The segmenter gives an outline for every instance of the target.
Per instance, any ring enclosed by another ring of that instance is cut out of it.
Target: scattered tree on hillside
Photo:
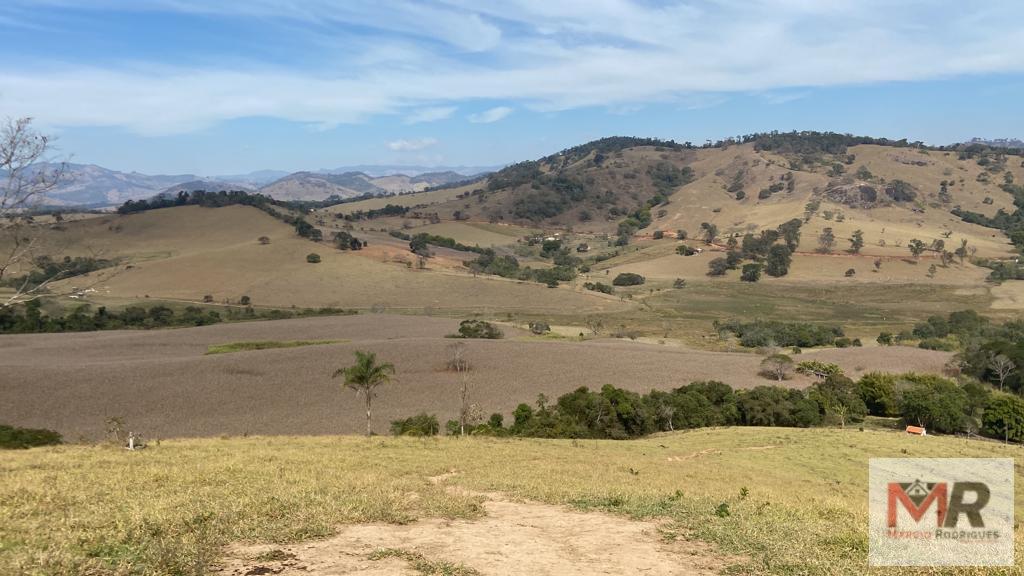
[[[880,270],[883,263],[882,259],[880,258],[876,258],[873,264],[876,272]]]
[[[706,244],[713,244],[718,236],[718,226],[712,223],[704,222],[700,225],[703,232],[703,238]]]
[[[265,236],[260,236],[258,239],[259,244],[263,245],[267,245],[271,243],[271,241],[269,237]]]
[[[772,354],[764,359],[761,363],[761,373],[778,381],[782,381],[789,378],[794,368],[794,362],[790,357],[784,354]]]
[[[988,367],[998,378],[1000,392],[1004,387],[1006,379],[1016,370],[1016,366],[1012,360],[1003,354],[994,354],[989,358]]]
[[[766,263],[765,272],[768,276],[778,277],[785,276],[788,272],[792,260],[791,251],[789,247],[785,245],[774,245],[769,249]]]
[[[853,254],[859,254],[861,250],[865,244],[863,236],[863,231],[859,229],[854,231],[850,239],[850,252]]]
[[[307,255],[306,259],[307,263],[313,263],[311,264],[319,263],[321,262],[321,258],[319,254],[313,253],[311,253]]]
[[[836,241],[836,239],[832,228],[826,226],[819,235],[818,240],[819,247],[818,252],[826,254],[831,253]]]
[[[719,257],[709,261],[708,266],[709,270],[707,275],[712,276],[722,276],[731,268],[725,258]]]
[[[961,239],[961,243],[959,247],[953,252],[958,258],[961,265],[963,265],[965,259],[968,253],[968,243],[967,239]]]
[[[914,238],[908,243],[908,247],[912,255],[915,259],[919,258],[926,248],[926,244],[919,239]]]
[[[338,369],[331,377],[336,378],[340,376],[344,378],[344,386],[355,391],[357,395],[362,394],[365,400],[366,418],[366,436],[372,436],[372,401],[376,394],[376,388],[381,385],[389,383],[395,372],[395,366],[390,363],[377,363],[376,353],[359,351],[355,351],[356,363],[350,367]]]
[[[760,279],[762,267],[762,265],[758,263],[750,263],[743,265],[741,273],[741,281],[750,282],[756,282]]]

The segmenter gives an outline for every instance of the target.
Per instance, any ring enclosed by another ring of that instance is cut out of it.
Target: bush
[[[902,378],[908,382],[902,393],[900,412],[905,423],[922,426],[940,433],[953,433],[962,431],[965,427],[968,404],[968,394],[955,382],[940,377],[927,375],[905,374]]]
[[[311,253],[307,255],[306,259],[307,263],[319,263],[321,262],[321,258],[319,254],[315,253]]]
[[[439,421],[435,415],[429,415],[424,412],[408,418],[395,420],[391,422],[391,434],[398,436],[434,436],[440,433]]]
[[[741,273],[741,280],[747,282],[756,282],[760,279],[762,266],[757,263],[749,263],[744,265],[743,265]]]
[[[625,272],[619,274],[612,282],[614,286],[630,286],[641,285],[645,283],[645,278],[638,274]]]
[[[542,335],[550,331],[550,327],[549,323],[538,321],[528,323],[529,328],[532,333],[538,335]]]
[[[685,256],[691,256],[697,254],[696,250],[687,245],[683,244],[676,247],[676,253]]]
[[[583,286],[588,290],[600,292],[606,294],[614,294],[614,287],[598,282],[594,283],[590,282],[585,282]]]
[[[799,373],[816,377],[822,379],[834,376],[838,376],[843,374],[842,369],[836,364],[823,362],[814,360],[800,362],[795,369]]]
[[[736,320],[729,320],[724,322],[715,321],[714,326],[719,332],[724,331],[731,332],[740,338],[741,345],[745,347],[765,347],[774,345],[788,347],[795,346],[804,347],[823,346],[833,344],[837,337],[844,336],[841,328],[837,326],[824,326],[806,323],[757,320],[746,323]]]
[[[45,429],[35,429],[14,427],[6,425],[0,425],[0,449],[25,449],[33,447],[62,444],[62,436],[58,433],[54,431]]]
[[[489,322],[478,320],[465,320],[460,322],[458,334],[450,337],[459,338],[486,339],[501,339],[503,335],[502,331]]]

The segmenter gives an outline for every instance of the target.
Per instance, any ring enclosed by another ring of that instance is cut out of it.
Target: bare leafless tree
[[[999,390],[1003,390],[1006,379],[1016,370],[1016,366],[1012,360],[1003,354],[994,354],[989,358],[988,366],[996,375],[999,381]]]
[[[0,120],[0,287],[6,288],[0,295],[0,309],[35,300],[45,294],[58,295],[53,284],[69,277],[69,271],[61,267],[41,275],[28,273],[38,269],[39,257],[48,256],[55,262],[61,248],[55,245],[52,235],[43,234],[47,227],[35,221],[35,217],[47,194],[66,178],[66,163],[52,161],[52,139],[34,129],[31,118]],[[92,276],[85,285],[76,287],[80,290],[94,286],[116,274],[119,269],[111,267]],[[78,244],[75,249],[80,251],[88,247]],[[65,293],[73,292],[75,287],[66,287]],[[94,258],[100,254],[92,253]]]
[[[470,364],[466,358],[467,348],[465,344],[461,342],[456,342],[448,346],[448,359],[447,366],[448,370],[456,372],[459,376],[460,380],[460,404],[459,417],[460,435],[465,435],[466,431],[466,425],[470,421],[472,408],[473,408],[469,402],[469,384],[468,373],[470,369]]]

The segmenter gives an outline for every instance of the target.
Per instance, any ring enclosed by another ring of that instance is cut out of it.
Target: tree
[[[919,239],[914,238],[908,243],[908,247],[912,255],[915,259],[919,258],[921,254],[925,251],[926,247],[925,243]]]
[[[1024,441],[1024,400],[1014,396],[1003,394],[998,394],[993,396],[983,411],[981,433],[986,436],[994,438],[1000,438],[1007,442],[1011,441],[1020,442]]]
[[[46,193],[57,185],[64,175],[64,164],[55,168],[41,167],[41,163],[46,162],[52,139],[32,129],[32,118],[5,119],[0,125],[0,232],[11,240],[0,259],[0,283],[14,279],[5,277],[13,270],[30,267],[39,255],[41,240],[33,223],[31,213],[44,199]],[[0,297],[0,309],[37,299],[50,283],[64,277],[64,270],[35,282],[29,282],[27,273],[24,282],[10,282],[13,293]]]
[[[968,243],[967,239],[961,239],[961,243],[959,247],[953,252],[958,258],[961,265],[963,265],[964,261],[967,256],[968,252]]]
[[[641,275],[633,273],[624,272],[616,276],[612,283],[615,286],[630,286],[641,285],[645,283],[645,278]]]
[[[762,266],[758,263],[749,263],[744,265],[743,265],[741,273],[741,280],[747,282],[756,282],[760,279]]]
[[[705,243],[709,245],[713,244],[718,235],[718,226],[712,223],[703,222],[700,226],[703,231],[703,236]]]
[[[707,274],[710,276],[722,276],[731,268],[725,258],[719,257],[711,260],[708,264],[709,270]]]
[[[831,253],[836,241],[836,240],[832,227],[825,227],[819,235],[818,239],[819,247],[818,251],[822,253]]]
[[[319,254],[313,253],[311,253],[307,255],[306,259],[307,263],[313,263],[313,264],[321,262],[321,258]]]
[[[788,272],[789,267],[792,259],[791,255],[793,251],[786,245],[773,245],[769,250],[765,269],[765,273],[770,276],[777,277],[785,276]]]
[[[362,394],[365,400],[366,416],[366,436],[372,435],[372,401],[376,394],[376,388],[381,385],[389,383],[395,372],[395,366],[390,363],[378,363],[375,353],[371,352],[355,351],[356,363],[349,367],[339,369],[333,374],[332,378],[344,377],[344,386],[355,391],[357,395]]]
[[[263,245],[267,245],[271,243],[271,241],[269,237],[265,236],[260,236],[258,239],[259,244]]]
[[[1012,360],[1003,354],[993,354],[989,359],[987,367],[998,377],[1000,392],[1004,389],[1006,379],[1016,370],[1016,366]]]
[[[470,369],[470,365],[466,357],[466,347],[461,341],[448,346],[448,369],[457,373],[460,379],[460,400],[459,423],[459,435],[464,436],[466,432],[466,427],[470,412],[470,407],[468,393],[468,373]]]
[[[851,237],[850,242],[850,252],[853,254],[859,254],[861,250],[865,244],[863,236],[863,231],[858,229],[859,230],[854,231]]]
[[[764,359],[761,363],[761,373],[780,382],[788,378],[792,372],[794,367],[794,362],[790,357],[784,354],[772,354]]]

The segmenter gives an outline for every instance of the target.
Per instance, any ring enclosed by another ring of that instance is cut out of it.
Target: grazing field
[[[358,432],[364,424],[361,400],[330,377],[336,369],[353,364],[353,350],[369,350],[397,366],[397,381],[381,388],[374,407],[374,430],[384,434],[391,420],[425,411],[437,414],[442,421],[457,417],[460,380],[446,370],[448,335],[457,332],[457,320],[372,314],[239,323],[169,330],[0,336],[0,365],[5,366],[0,392],[6,400],[0,407],[0,423],[55,429],[71,440],[102,438],[107,417],[121,418],[131,429],[149,438],[255,434],[330,434]],[[606,383],[640,392],[678,387],[699,380],[719,380],[738,388],[772,383],[757,374],[761,357],[749,352],[716,352],[614,339],[589,340],[537,338],[522,330],[505,327],[505,340],[466,340],[471,400],[487,414],[501,412],[508,416],[519,402],[533,403],[540,392],[553,399],[580,386],[599,388]],[[822,354],[854,376],[865,371],[897,368],[901,371],[939,372],[950,356],[946,353],[892,346],[867,353],[854,349],[804,353],[809,357]],[[208,348],[226,343],[293,340],[338,341],[316,345],[207,355]],[[812,381],[801,375],[785,383],[802,388]]]
[[[137,453],[103,446],[63,446],[0,454],[5,479],[0,488],[0,572],[66,574],[303,574],[313,570],[354,574],[417,574],[412,566],[447,566],[449,574],[591,574],[595,573],[712,574],[723,568],[732,574],[868,574],[865,497],[869,457],[1013,457],[1017,462],[1017,515],[1023,511],[1020,447],[949,437],[913,437],[895,432],[849,429],[720,428],[665,434],[633,442],[474,438],[235,438],[165,441]],[[927,572],[935,574],[989,574],[984,568]],[[922,574],[913,570],[886,569],[885,574]],[[1023,538],[1017,534],[1017,557],[1021,558]]]

